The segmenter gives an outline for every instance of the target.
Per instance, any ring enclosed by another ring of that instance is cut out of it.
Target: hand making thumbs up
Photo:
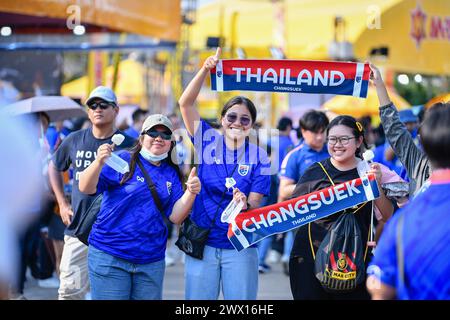
[[[193,167],[189,175],[188,179],[186,183],[187,189],[190,193],[195,194],[199,194],[201,189],[201,184],[200,180],[196,174],[196,167]]]

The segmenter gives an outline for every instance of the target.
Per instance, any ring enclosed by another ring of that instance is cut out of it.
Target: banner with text
[[[229,91],[234,90],[280,92],[321,93],[329,94],[346,95],[365,98],[367,94],[370,69],[368,64],[348,62],[316,61],[284,60],[219,60],[215,68],[211,70],[211,89],[217,91]]]
[[[233,222],[229,224],[228,233],[228,238],[238,252],[270,235],[285,232],[331,215],[345,209],[353,207],[364,202],[373,200],[379,197],[379,190],[374,174],[355,179],[286,201],[268,206],[240,213]]]

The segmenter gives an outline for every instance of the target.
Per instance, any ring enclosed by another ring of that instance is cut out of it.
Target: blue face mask
[[[167,152],[160,155],[156,155],[142,148],[140,151],[140,155],[141,155],[147,160],[152,162],[156,162],[161,161],[167,158],[168,154]]]

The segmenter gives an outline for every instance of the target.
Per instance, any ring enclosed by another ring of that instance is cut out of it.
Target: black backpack
[[[352,291],[365,280],[365,250],[361,236],[361,231],[354,215],[361,208],[368,202],[362,204],[353,212],[347,211],[340,215],[331,228],[321,243],[315,257],[315,265],[314,270],[316,277],[326,291],[333,293],[340,293]],[[334,184],[322,164],[319,163],[334,186]]]
[[[315,274],[325,290],[331,292],[342,292],[354,290],[360,284],[365,280],[364,248],[362,242],[360,230],[353,212],[346,212],[337,219],[323,240],[316,254],[315,261]]]

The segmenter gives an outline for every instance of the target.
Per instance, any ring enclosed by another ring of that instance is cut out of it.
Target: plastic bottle
[[[112,153],[110,157],[106,160],[106,164],[110,166],[112,168],[120,173],[124,174],[129,171],[129,167],[128,163],[117,155],[113,153]]]
[[[367,173],[370,169],[370,163],[372,163],[372,159],[374,158],[374,154],[371,150],[367,150],[367,151],[363,153],[363,159],[365,159],[361,161],[357,164],[357,168],[359,176],[361,177],[367,174]]]
[[[106,160],[106,164],[118,172],[124,174],[129,171],[129,167],[128,163],[117,155],[113,153],[112,153],[110,157]],[[122,143],[125,137],[123,135],[119,134],[115,134],[111,139],[114,144],[118,146]]]

